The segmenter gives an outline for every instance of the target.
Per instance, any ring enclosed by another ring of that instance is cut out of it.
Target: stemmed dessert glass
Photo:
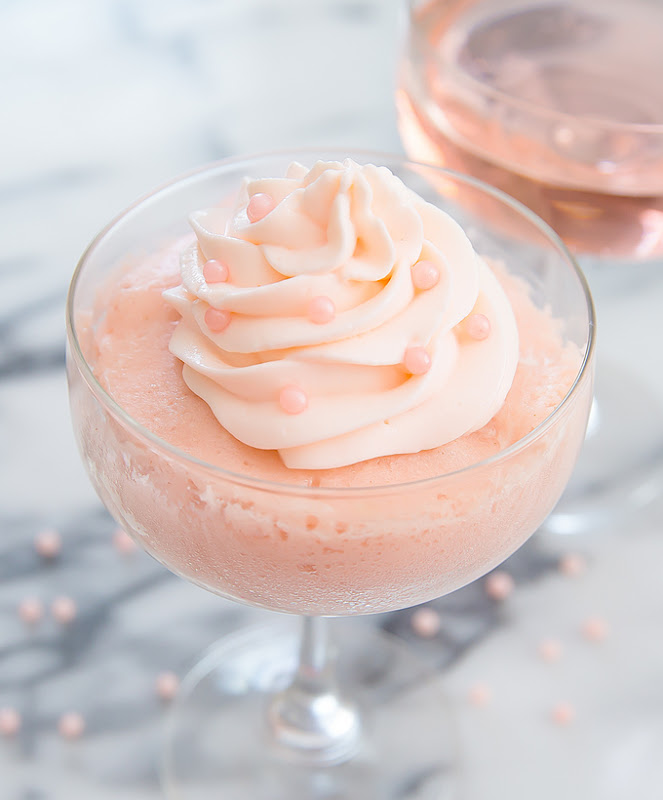
[[[649,342],[661,340],[659,308],[663,295],[663,86],[655,77],[663,73],[663,4],[645,0],[410,0],[408,29],[401,59],[397,104],[401,138],[409,157],[472,175],[514,196],[549,223],[581,260],[603,321],[595,404],[591,415],[587,443],[567,492],[546,526],[560,533],[574,533],[594,529],[636,510],[661,494],[663,459],[663,427],[658,423],[663,386],[653,370]]]
[[[67,364],[73,422],[78,445],[92,482],[109,511],[143,548],[175,573],[225,598],[302,618],[299,639],[286,617],[265,628],[241,631],[215,646],[188,675],[173,711],[166,748],[164,782],[169,797],[184,800],[195,798],[438,798],[447,796],[454,777],[455,742],[438,675],[395,641],[360,620],[338,624],[338,646],[329,640],[329,618],[399,610],[439,597],[480,577],[516,550],[548,515],[566,485],[583,440],[592,397],[594,314],[587,285],[571,255],[549,227],[519,203],[473,179],[385,154],[303,151],[220,162],[180,178],[138,201],[103,230],[85,252],[73,277],[67,305]],[[126,265],[187,233],[187,216],[192,210],[217,205],[236,192],[244,176],[280,176],[294,159],[310,167],[317,159],[340,160],[350,155],[357,162],[383,164],[426,200],[448,211],[462,224],[478,253],[504,262],[510,272],[526,284],[536,305],[550,307],[564,341],[580,348],[577,374],[564,400],[531,432],[493,457],[452,472],[384,485],[323,486],[313,470],[303,483],[279,483],[204,462],[159,438],[129,415],[95,378],[94,350],[88,339],[97,296]]]

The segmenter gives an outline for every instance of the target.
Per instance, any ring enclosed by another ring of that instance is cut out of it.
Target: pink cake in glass
[[[498,456],[530,434],[562,403],[578,376],[583,356],[578,346],[564,341],[558,320],[531,300],[528,285],[502,265],[477,256],[461,227],[447,214],[418,197],[386,169],[347,161],[292,166],[284,178],[246,180],[232,209],[214,208],[191,214],[194,236],[167,243],[157,251],[121,266],[78,323],[83,352],[100,384],[129,416],[169,446],[163,449],[116,419],[88,414],[89,423],[107,427],[102,446],[90,435],[83,446],[89,464],[106,463],[95,482],[106,503],[150,552],[173,570],[219,594],[278,610],[310,614],[369,613],[412,605],[446,593],[486,572],[519,546],[554,505],[565,484],[583,438],[592,381],[557,426],[543,427],[537,439],[504,460]],[[410,484],[407,502],[389,486]],[[191,457],[183,470],[171,447]],[[443,491],[435,480],[445,475]]]

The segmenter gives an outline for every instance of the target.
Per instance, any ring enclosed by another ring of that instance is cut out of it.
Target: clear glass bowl
[[[517,549],[545,519],[565,487],[583,440],[592,396],[594,320],[591,298],[578,267],[556,234],[522,205],[473,179],[379,153],[294,152],[221,162],[182,177],[138,201],[101,232],[85,252],[74,274],[67,306],[67,363],[73,424],[81,454],[95,488],[113,516],[145,550],[177,574],[223,597],[272,610],[306,615],[299,667],[289,637],[249,636],[222,647],[218,658],[208,656],[190,681],[169,739],[168,784],[175,797],[201,797],[213,788],[221,791],[232,774],[241,796],[263,797],[255,776],[265,761],[319,770],[324,765],[353,786],[352,769],[367,746],[366,705],[394,705],[394,697],[376,692],[379,674],[368,685],[362,658],[384,652],[384,663],[394,664],[394,643],[370,646],[362,633],[357,647],[343,645],[356,668],[339,666],[349,704],[337,692],[321,617],[368,614],[404,608],[446,594],[486,573]],[[203,462],[163,441],[130,417],[96,379],[93,351],[90,347],[91,311],[98,295],[117,274],[118,266],[152,251],[187,232],[187,215],[234,193],[245,175],[282,175],[293,159],[309,165],[319,158],[340,160],[348,155],[358,162],[384,164],[421,196],[452,214],[465,228],[478,252],[502,261],[529,286],[535,303],[548,306],[560,321],[564,338],[575,343],[584,354],[574,382],[563,402],[529,434],[495,456],[458,471],[390,485],[332,487],[272,482]],[[395,773],[406,770],[427,750],[415,733],[391,762]],[[362,793],[385,781],[377,758],[362,763]],[[234,741],[231,726],[244,730],[249,718],[268,744]],[[413,703],[420,729],[425,715],[438,725],[439,703]],[[417,673],[406,654],[394,674],[381,670],[395,685],[406,686],[401,670]],[[242,673],[241,688],[220,675],[237,661]],[[206,729],[216,720],[227,727],[223,748]],[[400,723],[382,720],[379,731],[396,734]],[[369,751],[387,753],[391,744],[377,745],[374,736]],[[290,768],[278,773],[292,791]],[[264,677],[265,664],[283,664]],[[370,687],[370,699],[362,701],[362,687]],[[435,745],[435,758],[449,755]],[[233,767],[243,764],[241,781]]]

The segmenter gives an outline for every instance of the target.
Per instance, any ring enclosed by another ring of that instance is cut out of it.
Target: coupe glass
[[[573,258],[550,228],[517,202],[470,178],[378,153],[295,152],[220,162],[172,182],[137,202],[102,231],[85,252],[73,276],[67,310],[70,401],[76,438],[92,482],[109,511],[143,548],[175,573],[222,597],[303,618],[299,640],[285,616],[264,629],[242,631],[221,642],[202,659],[185,681],[169,727],[164,773],[167,794],[179,800],[206,798],[441,798],[453,786],[455,742],[438,675],[412,656],[406,648],[359,619],[338,624],[338,646],[328,640],[329,617],[356,616],[403,609],[446,594],[487,573],[523,543],[550,512],[566,484],[583,441],[592,395],[594,320],[591,297]],[[563,338],[578,345],[583,356],[574,383],[561,404],[529,434],[495,456],[455,472],[383,486],[324,487],[312,471],[306,485],[275,483],[203,462],[160,439],[129,416],[97,381],[87,339],[94,300],[123,266],[187,232],[188,213],[217,204],[237,191],[243,176],[282,175],[293,159],[309,166],[319,158],[339,160],[346,157],[387,166],[411,188],[461,221],[478,252],[502,261],[530,287],[533,300],[559,319]]]
[[[663,383],[650,366],[658,357],[653,343],[661,340],[660,309],[663,293],[663,84],[653,76],[663,75],[663,2],[644,0],[411,0],[408,32],[401,65],[397,102],[401,137],[409,157],[473,175],[516,197],[549,223],[578,256],[590,282],[602,322],[595,405],[590,420],[587,443],[567,492],[547,525],[562,533],[597,528],[621,515],[629,516],[660,493],[663,462],[663,427],[659,423]]]

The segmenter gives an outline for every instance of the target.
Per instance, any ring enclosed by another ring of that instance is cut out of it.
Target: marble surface
[[[0,706],[19,709],[24,723],[16,738],[0,738],[0,800],[149,800],[160,797],[159,758],[166,707],[155,694],[155,678],[166,669],[181,675],[211,641],[252,619],[269,624],[270,614],[237,607],[178,580],[141,553],[122,555],[112,545],[114,526],[91,489],[78,458],[69,424],[64,373],[63,307],[70,273],[91,235],[134,198],[182,171],[228,155],[290,146],[327,145],[400,150],[393,106],[395,55],[400,34],[400,5],[393,0],[293,0],[289,1],[130,0],[13,0],[0,6],[0,85],[5,115],[0,176],[0,454]],[[442,615],[440,632],[428,640],[413,633],[410,610],[370,620],[397,635],[419,656],[440,668],[460,734],[463,798],[622,800],[663,796],[660,750],[663,739],[663,588],[660,578],[663,549],[660,473],[641,487],[639,513],[615,517],[590,534],[566,536],[540,532],[504,567],[515,577],[515,593],[500,604],[488,599],[483,582],[431,604]],[[605,349],[644,341],[656,354],[660,340],[659,298],[637,292],[637,272],[616,279],[625,301],[617,314],[602,317]],[[57,527],[64,541],[61,556],[48,562],[34,551],[34,537],[46,527]],[[79,742],[66,742],[56,732],[60,715],[71,710],[83,713],[88,727]],[[80,613],[68,627],[55,623],[49,609],[57,595],[72,596]],[[45,619],[28,629],[18,618],[17,606],[31,595],[45,604]],[[592,614],[607,620],[609,634],[603,643],[589,642],[580,629]],[[573,551],[587,561],[587,572],[573,579],[559,571],[558,559]],[[563,648],[559,662],[544,662],[537,649],[546,636],[559,640]],[[573,704],[577,718],[566,727],[553,724],[550,713],[563,701]],[[491,701],[477,708],[467,698],[478,682],[490,688]],[[653,410],[660,413],[663,394],[660,375],[653,376]]]

